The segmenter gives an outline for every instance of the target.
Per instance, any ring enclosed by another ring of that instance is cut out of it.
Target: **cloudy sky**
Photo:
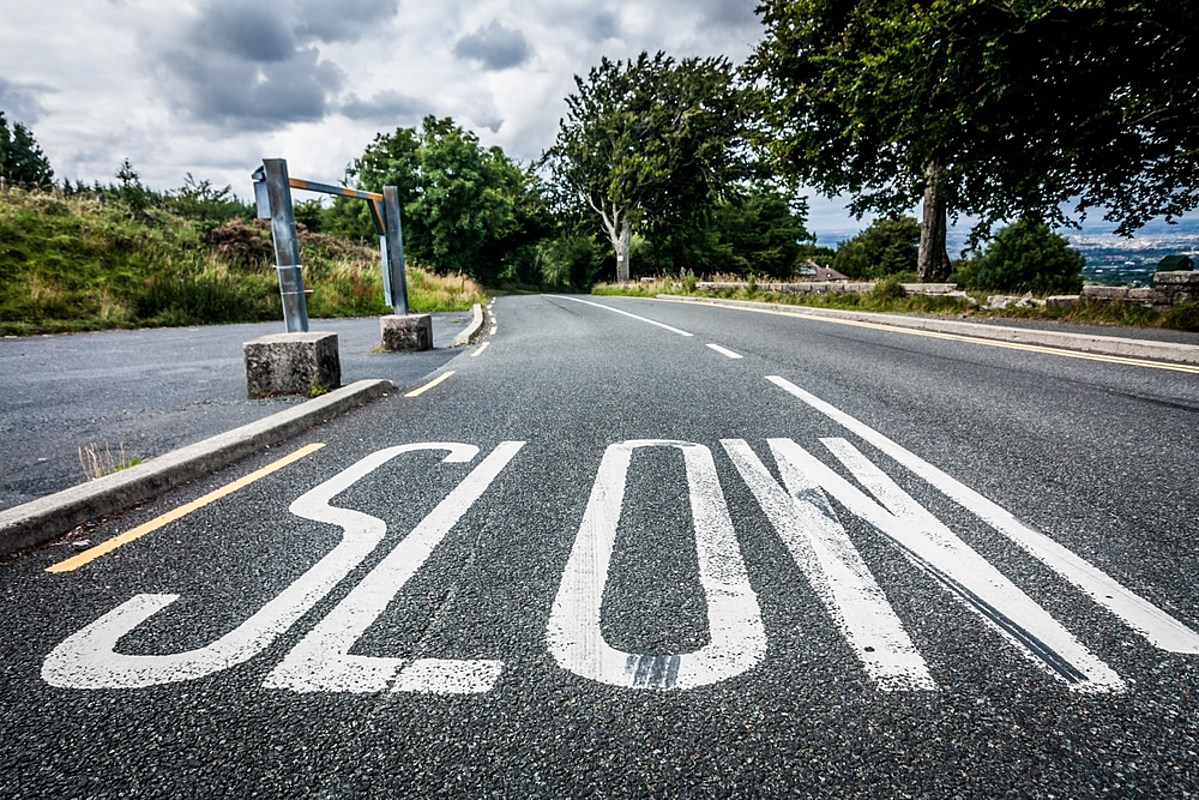
[[[264,157],[285,157],[294,176],[336,183],[377,132],[418,125],[424,115],[448,116],[523,163],[535,159],[553,140],[575,74],[584,74],[603,56],[620,60],[660,49],[678,57],[724,55],[741,64],[762,35],[752,0],[271,0],[0,0],[0,106],[10,121],[30,125],[60,179],[111,182],[122,160],[128,156],[146,184],[161,190],[181,186],[186,173],[232,187],[242,198],[251,196],[249,175]],[[812,230],[860,229],[838,203],[812,198]]]

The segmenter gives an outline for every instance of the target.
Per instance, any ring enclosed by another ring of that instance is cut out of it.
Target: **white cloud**
[[[0,31],[0,110],[31,125],[59,178],[110,181],[122,159],[128,156],[149,186],[179,187],[187,171],[249,197],[249,175],[263,157],[286,157],[295,175],[335,182],[378,132],[418,125],[422,116],[450,117],[518,160],[530,162],[552,143],[575,74],[584,74],[604,56],[621,60],[661,49],[677,57],[725,55],[737,64],[749,54],[760,35],[752,0],[658,0],[633,4],[607,0],[448,0],[436,3],[399,0],[278,0],[269,4],[247,0],[120,0],[61,0],[55,3],[7,3]],[[838,208],[812,198],[812,218],[838,219],[838,228],[859,226]]]

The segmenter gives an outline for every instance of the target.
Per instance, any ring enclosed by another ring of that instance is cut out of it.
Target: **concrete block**
[[[408,315],[387,315],[380,318],[381,328],[381,348],[390,351],[423,351],[433,348],[432,318],[430,314],[410,314]]]
[[[337,334],[328,332],[274,334],[243,343],[246,372],[248,397],[255,398],[289,394],[310,395],[316,391],[337,389],[342,384]]]

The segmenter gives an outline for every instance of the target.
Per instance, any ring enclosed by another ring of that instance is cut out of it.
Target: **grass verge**
[[[216,227],[153,207],[137,213],[118,203],[97,198],[11,190],[0,193],[0,334],[11,335],[152,326],[174,326],[276,320],[282,317],[269,222],[236,218]],[[299,231],[310,317],[321,318],[386,314],[378,250],[339,237]],[[482,287],[462,275],[444,276],[411,264],[407,270],[410,310],[419,311],[463,310],[487,301]]]

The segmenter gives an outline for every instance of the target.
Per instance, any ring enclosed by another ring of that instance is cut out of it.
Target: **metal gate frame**
[[[385,302],[393,307],[395,315],[408,315],[408,300],[402,234],[397,187],[387,185],[381,194],[289,177],[286,159],[264,159],[261,167],[252,174],[258,217],[271,220],[272,236],[285,324],[288,332],[308,332],[309,326],[291,189],[296,189],[365,200],[380,238],[381,262]]]

